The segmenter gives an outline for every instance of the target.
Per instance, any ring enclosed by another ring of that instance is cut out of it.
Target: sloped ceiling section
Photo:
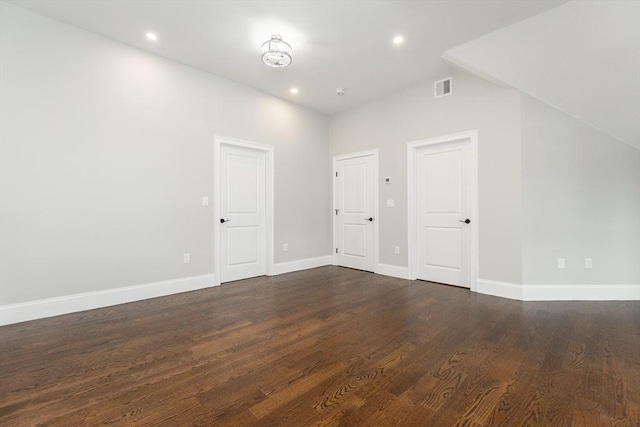
[[[640,2],[634,0],[624,1],[578,1],[571,2],[446,51],[442,56],[449,62],[492,81],[514,87],[640,150]]]

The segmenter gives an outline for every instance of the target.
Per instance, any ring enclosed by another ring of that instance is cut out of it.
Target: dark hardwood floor
[[[402,280],[342,268],[325,267],[269,278],[263,277],[227,284],[214,288],[9,326],[0,328],[0,426],[83,425],[348,426],[509,426],[532,425],[561,426],[640,426],[640,302],[561,302],[525,303],[480,295],[454,287]]]

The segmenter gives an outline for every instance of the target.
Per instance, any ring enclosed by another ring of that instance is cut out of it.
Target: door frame
[[[221,282],[221,267],[220,222],[221,214],[220,209],[221,205],[220,200],[221,193],[220,189],[221,177],[221,157],[220,153],[221,145],[225,145],[259,151],[265,153],[265,255],[266,275],[271,277],[274,273],[274,162],[274,147],[269,145],[240,140],[217,135],[215,135],[213,149],[213,219],[214,223],[213,242],[214,267],[215,281],[218,286]]]
[[[332,174],[333,188],[333,208],[332,215],[333,239],[332,264],[337,266],[337,257],[336,250],[338,243],[338,226],[335,213],[335,209],[337,209],[337,185],[336,174],[338,170],[338,161],[362,157],[373,156],[374,196],[374,258],[373,273],[377,273],[379,261],[379,203],[378,194],[379,190],[378,179],[378,170],[379,166],[378,153],[378,148],[333,156],[333,170]]]
[[[416,189],[417,171],[415,165],[417,153],[420,149],[432,145],[453,143],[469,141],[470,145],[471,181],[470,195],[471,199],[471,210],[470,215],[472,219],[470,234],[470,290],[477,293],[478,263],[478,238],[479,228],[478,199],[478,130],[473,130],[464,132],[407,143],[407,190],[408,212],[408,267],[409,277],[412,281],[417,279],[417,200]]]

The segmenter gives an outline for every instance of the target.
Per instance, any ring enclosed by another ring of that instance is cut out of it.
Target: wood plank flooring
[[[462,289],[424,282],[413,282],[337,267],[324,267],[270,278],[260,277],[199,291],[8,326],[0,328],[0,426],[127,425],[303,426],[640,426],[640,302],[556,302],[526,303],[481,295]]]

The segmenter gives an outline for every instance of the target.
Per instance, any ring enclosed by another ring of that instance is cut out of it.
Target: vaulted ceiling
[[[334,1],[316,0],[304,1],[102,0],[16,0],[12,3],[65,22],[286,99],[325,113],[335,113],[410,85],[445,76],[452,69],[440,56],[445,50],[559,5],[564,1],[478,0],[436,1]],[[261,44],[273,34],[279,34],[293,46],[293,63],[285,69],[270,69],[261,62]],[[151,42],[144,37],[149,30],[159,35],[157,42]],[[395,46],[391,39],[400,34],[404,36],[404,43]],[[346,87],[345,96],[336,95],[336,87]],[[290,93],[290,87],[298,87],[299,93],[295,96]]]
[[[578,0],[568,3],[564,0],[354,1],[277,1],[129,0],[115,1],[93,0],[12,0],[14,4],[230,80],[249,86],[327,114],[334,114],[415,84],[444,77],[457,65],[492,81],[518,88],[631,145],[638,146],[640,124],[638,120],[640,14],[636,11],[640,2],[633,0]],[[293,46],[293,63],[283,70],[266,67],[260,60],[261,46],[272,34],[279,34]],[[159,35],[156,42],[149,41],[144,35],[150,31]],[[392,41],[396,35],[403,35],[404,43],[394,45]],[[336,96],[337,86],[347,89],[343,96]],[[299,89],[297,95],[290,92],[292,87]]]

